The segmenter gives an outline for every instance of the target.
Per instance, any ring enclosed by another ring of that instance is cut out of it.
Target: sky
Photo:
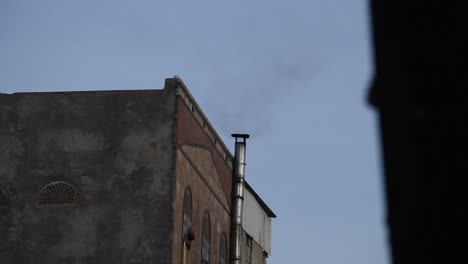
[[[389,264],[379,139],[376,111],[367,104],[366,97],[373,70],[367,0],[318,0],[290,1],[260,0],[219,1],[61,0],[0,0],[0,92],[87,90],[105,90],[163,88],[165,78],[180,75],[226,144],[232,148],[231,133],[251,133],[247,148],[246,178],[278,216],[273,222],[272,254],[269,264],[294,263],[347,264]]]

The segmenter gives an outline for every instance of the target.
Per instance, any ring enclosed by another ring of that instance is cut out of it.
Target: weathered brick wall
[[[230,192],[227,188],[231,188],[231,169],[219,155],[218,151],[205,133],[202,126],[196,121],[191,111],[182,100],[177,100],[177,120],[176,139],[178,146],[176,153],[176,181],[173,201],[174,217],[174,228],[173,233],[174,241],[172,254],[173,258],[173,263],[177,264],[181,263],[182,241],[182,229],[183,199],[186,188],[190,188],[192,194],[193,220],[192,226],[195,236],[190,253],[191,263],[200,263],[201,257],[201,247],[202,223],[205,211],[209,212],[211,224],[210,263],[218,263],[221,237],[224,232],[229,244],[230,220]]]
[[[173,181],[171,177],[174,166],[173,143],[172,139],[175,113],[175,89],[164,90],[23,94],[0,95],[0,185],[8,197],[8,204],[0,207],[0,263],[171,263],[172,216],[171,201]],[[66,181],[76,186],[80,193],[80,205],[56,209],[37,206],[37,196],[42,187],[53,181]]]
[[[180,144],[188,144],[202,146],[211,152],[213,161],[216,167],[224,192],[229,204],[231,203],[232,181],[232,168],[226,164],[231,162],[231,157],[222,156],[218,148],[221,144],[219,138],[211,138],[208,135],[209,131],[209,127],[206,122],[200,121],[202,115],[194,108],[190,109],[178,95],[177,100],[177,128],[175,132],[176,141]],[[212,133],[209,134],[213,137]],[[202,124],[205,124],[204,128]]]

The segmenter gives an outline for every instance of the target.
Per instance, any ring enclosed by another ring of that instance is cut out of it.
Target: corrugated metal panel
[[[244,194],[244,208],[242,220],[243,222],[243,228],[269,255],[271,248],[271,219],[266,213],[261,206],[250,192],[251,191],[246,190]]]

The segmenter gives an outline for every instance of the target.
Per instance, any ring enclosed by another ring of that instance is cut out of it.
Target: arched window
[[[191,192],[189,188],[187,188],[184,194],[183,208],[182,235],[182,242],[183,240],[182,249],[182,264],[186,264],[190,263],[190,253],[191,243],[194,239],[194,235],[192,229],[192,201]]]
[[[220,243],[219,260],[219,264],[225,264],[229,263],[227,261],[227,242],[225,234],[223,233],[221,237]]]
[[[38,201],[38,206],[49,206],[53,207],[58,206],[72,206],[80,204],[80,195],[78,189],[72,184],[67,182],[61,181],[55,181],[48,184],[42,188],[39,194]]]
[[[210,218],[208,212],[206,212],[203,219],[202,236],[201,263],[204,264],[209,264],[210,262],[210,238],[211,234],[210,225]]]

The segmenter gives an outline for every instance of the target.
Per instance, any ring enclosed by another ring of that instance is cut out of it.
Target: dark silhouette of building
[[[167,78],[164,89],[156,90],[59,92],[0,94],[0,235],[0,263],[173,263],[177,264],[200,263],[247,263],[248,258],[237,258],[228,252],[236,246],[243,254],[246,248],[241,237],[250,236],[254,256],[260,255],[262,263],[270,253],[271,218],[277,217],[237,172],[245,169],[245,141],[236,143],[235,159],[222,141],[180,78]],[[262,229],[258,234],[249,234],[249,230],[259,230],[251,226],[249,219],[263,220]],[[239,244],[232,244],[232,230],[239,230]],[[241,219],[237,226],[232,219]],[[248,135],[235,135],[244,139]]]
[[[375,63],[375,78],[369,99],[379,112],[381,136],[385,169],[385,182],[387,202],[387,218],[390,234],[390,241],[393,263],[468,263],[467,248],[467,194],[465,180],[468,170],[467,140],[468,110],[466,60],[465,50],[468,44],[466,38],[467,10],[461,1],[411,1],[402,0],[392,1],[372,0],[371,5]]]

